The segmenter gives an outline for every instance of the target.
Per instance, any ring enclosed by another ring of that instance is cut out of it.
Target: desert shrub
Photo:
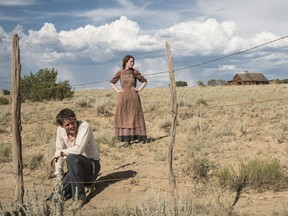
[[[35,154],[37,155],[28,156],[30,157],[25,159],[26,161],[27,166],[30,170],[34,170],[43,165],[44,161],[44,155],[42,154]]]
[[[249,186],[259,191],[272,189],[274,191],[279,191],[283,189],[287,188],[287,180],[288,180],[283,168],[277,160],[267,161],[261,161],[255,160],[247,164]]]
[[[10,95],[10,91],[6,89],[3,89],[2,92],[4,95]]]
[[[247,182],[247,175],[245,171],[246,171],[243,166],[238,172],[237,172],[233,166],[229,165],[222,167],[215,175],[218,179],[218,181],[222,187],[227,187],[232,190],[236,190],[240,187],[242,186],[242,187],[246,186]]]
[[[227,205],[227,208],[224,204],[217,202],[216,203],[212,202],[206,204],[202,202],[201,204],[198,200],[186,197],[185,199],[180,199],[175,209],[175,205],[170,200],[165,197],[161,198],[159,195],[155,197],[155,201],[149,202],[143,202],[139,204],[134,208],[134,212],[123,214],[124,215],[137,215],[141,216],[152,215],[159,216],[163,215],[167,216],[180,215],[187,215],[191,216],[202,215],[210,216],[215,215],[225,215],[236,216],[237,214],[232,211]]]
[[[97,114],[101,115],[102,116],[111,116],[112,114],[112,112],[111,112],[115,104],[115,102],[111,100],[111,98],[104,97],[100,97],[95,103],[96,110]]]
[[[87,104],[89,103],[88,102],[84,100],[80,101],[78,101],[77,104],[78,105],[83,108],[88,108],[91,106]]]
[[[181,128],[184,133],[185,131],[185,134],[190,142],[194,142],[198,139],[202,141],[205,140],[209,140],[210,142],[215,141],[212,139],[211,141],[211,130],[212,130],[209,126],[206,119],[201,116],[203,115],[195,115],[195,114],[190,118],[186,119],[185,118],[181,124]]]
[[[106,104],[100,104],[102,105],[98,105],[96,108],[97,114],[101,115],[102,116],[111,116],[112,114],[107,108]]]
[[[0,121],[2,125],[3,126],[11,123],[11,117],[12,115],[10,111],[6,111],[5,113],[4,108],[0,114]]]
[[[190,110],[190,107],[191,109],[193,103],[190,102],[192,102],[191,99],[192,98],[190,98],[185,95],[176,95],[178,96],[177,101],[180,108],[181,106],[184,110],[184,107],[189,108],[186,110]]]
[[[203,105],[208,106],[208,104],[206,100],[204,99],[198,99],[196,103],[198,105]]]
[[[84,108],[91,108],[92,106],[92,104],[90,103],[91,102],[84,99],[80,99],[82,100],[78,100],[76,103],[79,107]]]
[[[260,192],[267,190],[279,191],[287,188],[287,176],[280,164],[277,160],[267,161],[254,160],[247,163],[248,164],[241,163],[240,169],[238,171],[232,166],[225,166],[220,169],[215,175],[218,179],[221,186],[227,187],[233,190],[239,190],[239,188],[249,187],[256,190]]]
[[[0,97],[0,105],[5,105],[9,104],[9,99],[8,99],[5,97]]]
[[[4,144],[1,144],[0,152],[0,156],[3,157],[9,157],[11,154],[11,145],[7,143],[2,143]]]
[[[149,202],[148,201],[144,201],[135,206],[131,206],[127,205],[123,206],[118,206],[112,205],[104,208],[90,209],[85,208],[71,211],[72,212],[67,212],[65,208],[66,203],[61,192],[62,188],[58,186],[56,187],[57,195],[56,200],[52,201],[48,207],[45,201],[46,195],[45,189],[39,196],[39,191],[37,192],[33,184],[32,189],[25,190],[23,207],[16,202],[11,204],[1,203],[0,208],[0,215],[48,215],[52,216],[67,215],[99,215],[103,216],[118,215],[143,216],[153,215],[162,216],[187,215],[191,216],[204,215],[209,216],[222,215],[237,216],[238,214],[223,204],[215,202],[209,203],[204,203],[196,199],[186,198],[180,200],[176,208],[175,208],[173,203],[165,197],[163,198],[158,195],[156,195],[155,199]],[[69,204],[73,205],[73,201]]]
[[[169,133],[170,133],[170,128],[171,130],[172,123],[171,119],[165,118],[160,122],[159,128],[163,130],[164,132]]]
[[[179,115],[178,115],[180,119],[185,120],[193,117],[194,115],[194,113],[188,110],[183,110],[185,111],[179,112]]]
[[[222,139],[220,138],[227,137],[231,137],[235,136],[235,134],[232,129],[231,127],[227,127],[228,124],[229,126],[229,122],[227,120],[227,124],[221,124],[221,126],[219,126],[219,129],[215,130],[213,134],[214,137],[217,138]]]
[[[43,193],[39,195],[39,190],[37,193],[35,184],[33,182],[32,188],[25,189],[23,200],[23,205],[21,205],[16,201],[8,203],[1,202],[0,207],[0,215],[28,215],[26,216],[46,215],[55,216],[64,215],[64,205],[63,188],[58,183],[55,188],[55,199],[47,205],[46,198],[47,198],[45,189],[43,189]],[[73,210],[73,215],[77,215],[82,211],[78,209]]]
[[[94,95],[87,93],[89,94],[80,94],[80,92],[77,92],[77,94],[73,96],[77,106],[81,107],[82,108],[92,108],[95,102],[97,97],[93,96]]]
[[[8,162],[12,161],[11,152],[12,154],[12,148],[11,144],[7,143],[2,143],[1,141],[0,146],[1,146],[0,149],[0,161],[1,163]]]
[[[213,166],[211,162],[205,157],[195,156],[197,157],[190,157],[188,156],[183,168],[182,169],[183,173],[187,175],[189,177],[193,179],[197,179],[208,180],[209,176],[209,172]]]
[[[116,143],[118,142],[118,138],[114,136],[113,130],[112,132],[111,129],[104,129],[100,131],[98,131],[95,135],[95,139],[97,143],[101,143],[109,145],[111,147],[115,147]]]
[[[74,92],[71,87],[69,81],[66,80],[63,82],[56,83],[58,72],[54,68],[50,69],[46,68],[47,69],[40,69],[35,75],[31,72],[29,76],[25,76],[20,80],[21,92],[21,96],[23,101],[29,100],[35,102],[35,101],[52,100],[52,99],[57,100],[62,100],[65,98],[69,98],[73,96]]]
[[[183,87],[188,86],[187,82],[185,81],[176,81],[176,86],[179,87]]]
[[[24,140],[23,138],[23,142],[27,147],[36,146],[40,146],[44,144],[42,143],[52,142],[53,144],[54,140],[54,131],[52,130],[48,130],[43,127],[43,125],[37,124],[33,124],[31,128],[32,130],[32,132],[26,135],[25,138]]]
[[[158,104],[153,101],[154,102],[149,102],[142,105],[143,109],[144,112],[151,113],[157,110],[159,105],[160,104]]]

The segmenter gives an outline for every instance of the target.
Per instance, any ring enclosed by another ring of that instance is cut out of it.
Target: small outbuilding
[[[269,84],[269,80],[265,77],[263,73],[250,73],[246,71],[245,72],[236,74],[233,79],[234,80],[228,81],[227,80],[228,85],[254,85]]]

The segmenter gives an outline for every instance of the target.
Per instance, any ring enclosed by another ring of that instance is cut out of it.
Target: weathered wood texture
[[[169,69],[170,88],[171,100],[171,111],[172,117],[171,136],[170,143],[168,146],[168,159],[169,179],[174,199],[174,206],[175,214],[177,214],[178,198],[178,193],[176,185],[176,181],[175,176],[173,170],[173,150],[175,141],[176,133],[177,118],[178,108],[177,100],[176,85],[174,72],[174,68],[171,55],[170,46],[168,42],[166,42],[166,49],[168,57]]]
[[[22,152],[21,129],[21,109],[20,86],[20,79],[21,69],[20,58],[19,39],[18,35],[14,33],[12,40],[12,65],[11,69],[12,85],[12,123],[11,121],[12,127],[12,146],[13,168],[16,182],[14,198],[19,204],[23,204],[24,187],[23,178],[23,173]]]

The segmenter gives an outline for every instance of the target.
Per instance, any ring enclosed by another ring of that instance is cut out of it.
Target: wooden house
[[[246,71],[243,73],[239,73],[234,76],[233,80],[229,81],[227,81],[228,85],[256,85],[265,84],[269,84],[269,80],[265,77],[263,73],[250,73]]]

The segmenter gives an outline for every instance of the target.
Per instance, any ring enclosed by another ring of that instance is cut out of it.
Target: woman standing
[[[145,144],[147,140],[146,129],[144,117],[141,104],[140,98],[138,94],[147,84],[147,80],[143,77],[139,71],[133,68],[135,62],[135,58],[131,55],[127,55],[123,58],[122,69],[123,70],[119,70],[111,80],[110,83],[112,87],[115,91],[119,93],[118,103],[116,109],[114,124],[116,136],[123,142],[125,142],[124,146],[129,146],[131,143],[131,141],[136,141],[141,142]],[[118,89],[115,84],[120,80],[121,88]],[[136,89],[137,80],[142,83],[140,87]]]

